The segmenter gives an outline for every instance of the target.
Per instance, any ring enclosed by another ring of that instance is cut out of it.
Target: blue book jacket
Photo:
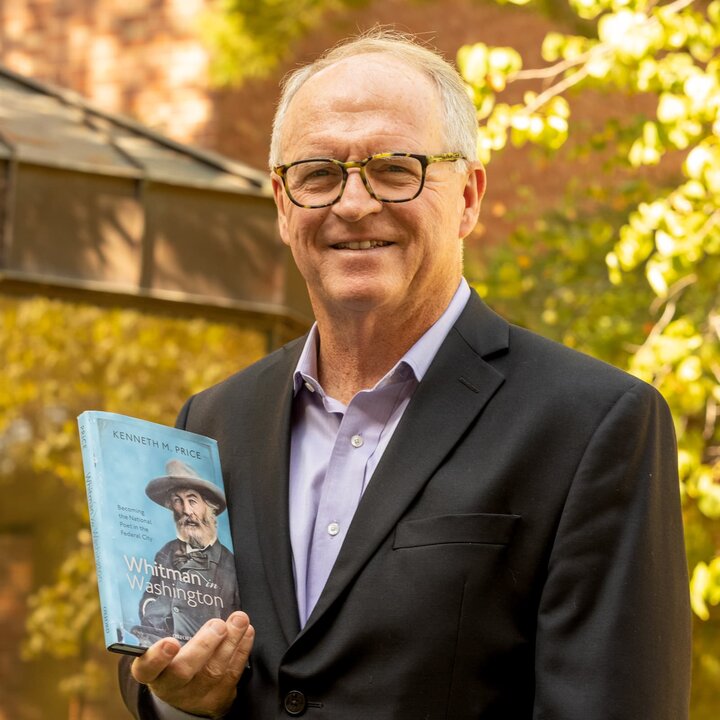
[[[216,440],[189,432],[114,413],[87,410],[78,419],[105,640],[108,650],[137,655],[162,637],[174,637],[184,644],[206,621],[214,617],[227,618],[239,605],[233,550]]]

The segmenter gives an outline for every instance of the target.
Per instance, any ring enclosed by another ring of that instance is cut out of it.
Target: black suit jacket
[[[318,720],[683,720],[688,714],[690,631],[686,563],[684,556],[673,428],[666,404],[653,388],[618,370],[504,322],[473,295],[415,393],[364,494],[323,593],[304,629],[299,629],[288,524],[288,474],[292,376],[303,341],[295,341],[245,371],[189,400],[179,417],[180,426],[218,438],[224,471],[242,605],[257,630],[251,668],[243,677],[231,718],[261,720],[299,714]],[[129,705],[141,713],[142,694],[124,671],[123,686]]]

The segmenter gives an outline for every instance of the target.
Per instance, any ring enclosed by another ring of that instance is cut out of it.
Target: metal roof
[[[292,332],[304,329],[311,318],[306,292],[288,251],[278,238],[276,216],[268,174],[208,151],[180,144],[129,119],[102,110],[76,93],[32,80],[0,66],[0,291],[69,292],[97,301],[174,305],[180,311],[223,311],[292,325]]]
[[[130,119],[104,111],[74,92],[35,81],[0,66],[0,157],[14,157],[19,161],[73,170],[131,177],[139,177],[182,185],[251,193],[269,194],[270,186],[267,174],[214,153],[178,143]]]

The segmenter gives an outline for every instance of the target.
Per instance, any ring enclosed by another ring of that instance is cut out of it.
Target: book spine
[[[78,419],[79,432],[89,513],[90,524],[95,560],[97,580],[99,591],[102,618],[106,647],[118,642],[117,634],[118,620],[121,616],[120,601],[109,573],[108,545],[112,539],[104,534],[109,526],[103,520],[103,477],[97,421],[90,413],[83,413]]]

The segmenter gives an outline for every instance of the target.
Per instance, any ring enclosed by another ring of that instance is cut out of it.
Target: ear
[[[287,213],[289,202],[282,181],[274,172],[271,176],[271,180],[274,199],[277,208],[278,218],[278,224],[280,236],[283,243],[289,246],[290,242],[286,212]]]
[[[458,231],[459,239],[464,239],[474,228],[478,220],[482,199],[484,195],[486,187],[486,175],[485,170],[481,163],[475,162],[472,164],[463,189],[463,199],[462,214]]]

